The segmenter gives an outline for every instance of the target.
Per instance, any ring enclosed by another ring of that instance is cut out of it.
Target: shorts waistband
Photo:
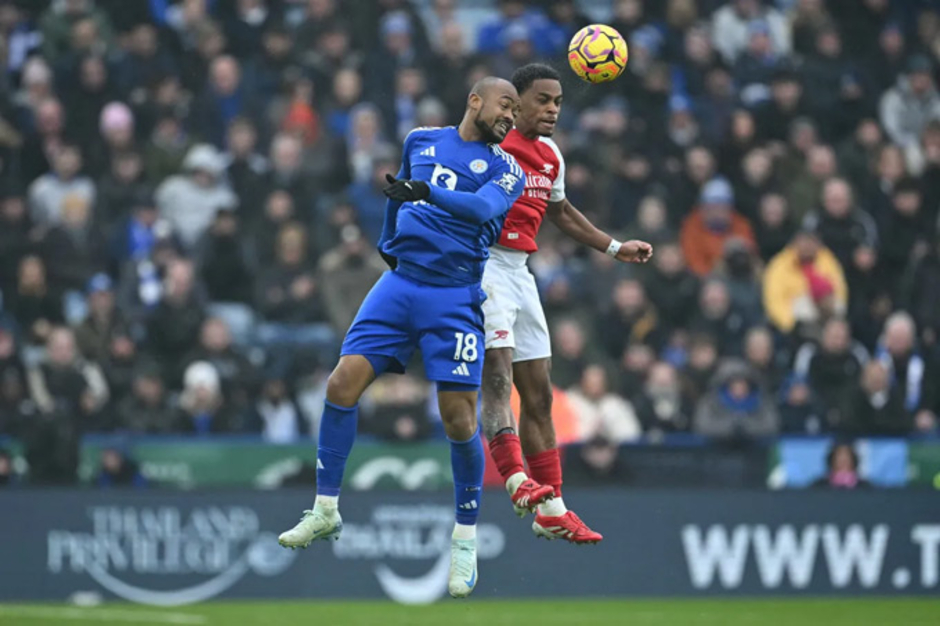
[[[514,268],[522,268],[526,267],[529,254],[523,251],[508,248],[498,245],[494,245],[489,250],[490,256],[488,262],[495,262],[505,267]]]

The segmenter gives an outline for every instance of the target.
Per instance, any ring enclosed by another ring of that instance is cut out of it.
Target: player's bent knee
[[[469,393],[465,392],[441,392],[439,396],[439,405],[443,424],[448,437],[457,440],[466,440],[473,436],[477,429],[476,404],[476,392]]]
[[[369,363],[363,357],[357,357],[363,361],[353,360],[348,357],[343,357],[331,373],[327,382],[326,396],[328,401],[337,405],[347,407],[355,405],[363,392],[374,377]]]

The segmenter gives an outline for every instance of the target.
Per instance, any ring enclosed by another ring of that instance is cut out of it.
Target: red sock
[[[492,457],[501,476],[505,482],[511,476],[519,472],[525,472],[520,439],[516,433],[504,433],[496,436],[489,441],[489,447]]]
[[[551,485],[555,491],[555,497],[560,498],[562,494],[561,490],[562,482],[562,470],[559,449],[555,448],[532,455],[526,455],[526,460],[528,464],[530,477],[537,482],[543,485]]]

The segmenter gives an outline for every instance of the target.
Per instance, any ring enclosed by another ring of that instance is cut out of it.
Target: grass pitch
[[[96,608],[80,608],[58,605],[26,605],[0,604],[0,626],[134,625],[233,626],[309,626],[313,624],[336,626],[515,626],[523,622],[543,626],[799,626],[923,626],[940,624],[940,599],[849,599],[737,600],[724,599],[692,600],[590,600],[544,602],[538,601],[444,601],[431,606],[411,607],[382,602],[223,602],[168,609],[111,604]]]

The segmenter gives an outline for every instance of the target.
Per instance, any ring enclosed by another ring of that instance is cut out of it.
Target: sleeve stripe
[[[496,144],[492,144],[491,146],[495,154],[501,157],[509,165],[511,173],[521,179],[525,180],[525,175],[521,167],[513,156],[509,154]]]

